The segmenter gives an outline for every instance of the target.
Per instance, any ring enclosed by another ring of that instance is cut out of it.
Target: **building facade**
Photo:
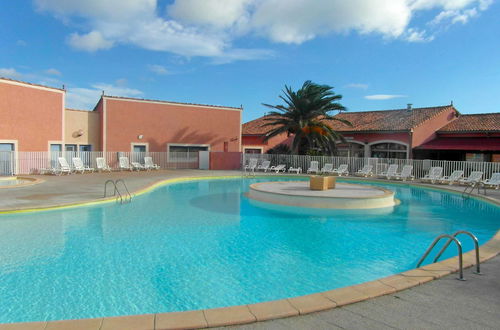
[[[338,121],[331,121],[329,125],[344,136],[346,142],[338,144],[337,156],[388,158],[409,159],[475,160],[486,161],[498,161],[500,152],[500,113],[480,115],[461,115],[453,105],[421,108],[414,108],[410,105],[403,109],[356,112],[342,112],[335,116],[350,122],[352,126],[347,125]],[[242,150],[248,153],[265,153],[270,149],[280,144],[290,144],[291,138],[284,134],[265,141],[264,136],[270,128],[263,126],[266,122],[265,116],[243,124],[242,139],[243,143]],[[453,144],[452,152],[448,147]]]

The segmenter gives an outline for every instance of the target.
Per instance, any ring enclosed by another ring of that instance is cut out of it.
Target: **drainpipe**
[[[409,132],[409,149],[407,154],[409,159],[413,159],[413,154],[412,150],[413,146],[413,128],[411,128]]]

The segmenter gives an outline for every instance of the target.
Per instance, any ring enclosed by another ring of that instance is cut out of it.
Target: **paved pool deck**
[[[291,317],[249,324],[234,329],[371,329],[386,328],[405,329],[441,329],[445,328],[468,329],[500,329],[500,258],[497,254],[500,250],[500,235],[482,248],[489,259],[482,264],[483,275],[474,275],[471,267],[464,271],[467,281],[456,281],[456,274],[447,275],[456,267],[456,261],[450,260],[375,281],[348,288],[350,298],[346,300],[344,289],[268,303],[200,311],[94,319],[71,321],[41,322],[8,325],[0,323],[0,330],[17,329],[157,329],[178,328],[179,324],[201,327],[243,323],[290,315],[300,315]],[[216,176],[242,176],[240,171],[166,170],[164,171],[103,173],[63,176],[38,176],[45,181],[36,185],[0,190],[0,210],[15,210],[65,205],[102,199],[104,182],[109,179],[125,179],[131,192],[141,190],[159,181],[187,177]],[[487,190],[487,198],[500,201],[500,191]],[[354,302],[360,297],[378,297],[361,302],[344,305],[342,301]],[[473,264],[473,255],[469,253],[464,256],[465,264],[469,266]],[[459,192],[463,191],[464,187],[446,187]]]

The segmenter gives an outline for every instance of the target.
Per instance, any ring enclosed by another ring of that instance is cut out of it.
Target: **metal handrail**
[[[456,232],[451,236],[455,237],[460,234],[465,234],[472,238],[473,242],[474,242],[476,259],[476,274],[481,274],[480,271],[480,264],[479,245],[478,240],[476,236],[469,232],[467,231],[461,230]],[[451,243],[451,239],[449,239],[445,245],[442,248],[432,262],[436,262],[441,256],[447,248]]]
[[[126,184],[125,183],[123,179],[119,179],[115,181],[115,186],[118,192],[118,187],[117,189],[118,183],[120,183],[121,182],[127,193],[127,195],[130,203],[132,200],[132,196],[128,189]]]
[[[456,243],[458,251],[459,263],[459,280],[465,280],[463,276],[463,263],[462,250],[462,246],[459,240],[453,236],[446,234],[442,234],[436,238],[420,259],[417,264],[417,268],[419,267],[432,250],[439,241],[443,238],[449,238],[449,240],[453,240]]]
[[[468,198],[470,197],[473,192],[476,187],[478,196],[480,193],[480,188],[483,187],[484,193],[485,196],[486,194],[486,188],[482,185],[480,181],[476,181],[478,182],[474,182],[470,185],[467,185],[462,193],[462,196]],[[467,190],[470,188],[470,191]]]
[[[118,195],[116,199],[117,201],[119,200],[121,205],[122,204],[123,204],[124,199],[117,186],[119,182],[121,182],[127,192],[128,202],[131,202],[132,198],[132,196],[129,191],[123,179],[114,180],[110,179],[105,182],[104,189],[104,194],[103,198],[107,198],[107,189],[108,183],[112,184],[114,188],[113,193],[114,194],[110,196],[114,196]]]

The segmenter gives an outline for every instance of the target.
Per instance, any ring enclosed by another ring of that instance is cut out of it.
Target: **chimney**
[[[410,104],[407,104],[407,111],[412,111],[412,104],[408,103]]]

